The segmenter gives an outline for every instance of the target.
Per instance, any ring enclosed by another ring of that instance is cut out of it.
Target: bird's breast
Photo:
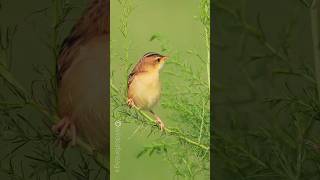
[[[67,116],[75,122],[77,129],[77,133],[98,149],[102,149],[108,147],[109,137],[109,131],[108,133],[109,125],[107,114],[108,107],[107,100],[107,89],[108,91],[107,82],[107,61],[109,53],[105,37],[98,37],[80,46],[76,56],[72,59],[73,63],[64,74],[61,81],[58,94],[59,98],[59,111],[61,116]]]
[[[158,101],[160,97],[161,87],[158,74],[148,73],[142,73],[138,75],[137,75],[132,83],[130,87],[130,91],[131,91],[134,103],[139,107],[145,109],[151,109]]]

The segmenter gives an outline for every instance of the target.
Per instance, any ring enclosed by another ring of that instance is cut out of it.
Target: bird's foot
[[[159,117],[156,117],[156,122],[159,126],[161,131],[163,131],[165,127],[164,124]]]
[[[132,98],[129,98],[127,101],[127,103],[130,108],[135,106],[134,101],[133,102]]]
[[[69,118],[65,117],[64,118],[57,123],[58,124],[53,125],[52,130],[55,134],[56,133],[58,138],[57,139],[55,143],[56,144],[60,145],[65,148],[69,143],[71,140],[71,144],[73,147],[76,143],[76,129],[75,125]]]

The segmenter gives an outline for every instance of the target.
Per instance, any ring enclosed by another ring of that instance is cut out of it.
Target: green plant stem
[[[202,112],[201,121],[200,130],[198,139],[198,143],[201,143],[201,139],[203,130],[204,120],[204,115],[205,111],[204,106],[205,106],[205,102],[203,102]]]
[[[315,65],[315,78],[317,82],[317,84],[318,100],[320,100],[320,55],[319,42],[320,44],[319,37],[319,13],[318,8],[320,7],[319,5],[319,1],[317,0],[313,0],[313,2],[310,9],[311,27],[313,44],[314,61]]]
[[[76,144],[80,146],[83,149],[89,154],[93,156],[97,163],[105,169],[109,169],[110,168],[108,159],[102,157],[106,157],[100,154],[101,153],[96,153],[92,148],[79,137],[77,137],[76,142]],[[35,109],[39,111],[49,119],[52,121],[50,122],[57,122],[60,120],[57,115],[53,115],[48,112],[45,108],[38,104],[33,101],[30,101],[28,104]]]
[[[89,154],[92,155],[99,165],[103,167],[104,169],[108,169],[109,171],[109,163],[108,159],[102,157],[106,157],[104,156],[103,156],[99,153],[97,153],[86,143],[78,137],[77,136],[76,143],[76,144],[80,146],[83,149]],[[49,119],[52,121],[50,122],[57,122],[60,120],[57,115],[53,115],[48,112],[45,108],[38,104],[33,101],[31,101],[26,104],[28,104],[35,109],[39,111]]]
[[[53,2],[53,17],[52,21],[53,25],[52,30],[52,45],[51,45],[53,56],[53,70],[54,70],[51,77],[52,78],[55,85],[59,84],[58,83],[58,81],[56,77],[56,73],[58,72],[57,66],[58,54],[58,46],[57,48],[58,42],[58,27],[60,23],[60,20],[59,5],[60,0],[52,0]],[[55,95],[55,103],[59,102],[58,101],[57,92],[57,87],[54,87]]]
[[[238,13],[230,8],[219,2],[214,3],[214,4],[216,7],[221,9],[229,14],[236,20],[238,20],[241,25],[242,28],[251,35],[258,39],[265,48],[281,60],[287,62],[289,66],[289,60],[288,58],[284,56],[271,45],[264,37],[264,35],[261,30],[253,26],[248,24],[242,17],[239,17]]]
[[[164,131],[170,135],[174,135],[178,137],[179,139],[184,140],[184,141],[199,147],[205,150],[209,150],[209,147],[205,145],[190,139],[184,136],[181,132],[170,129],[165,127],[164,130]],[[149,122],[153,123],[155,122],[153,118],[152,118],[145,112],[134,106],[134,109],[140,114],[146,118]],[[110,82],[111,87],[115,92],[120,93],[119,89],[111,82],[111,84]],[[125,97],[124,98],[125,100]]]
[[[58,25],[60,24],[59,20],[60,22],[59,13],[59,0],[53,0],[54,11],[53,14],[53,25],[52,29],[53,27],[52,38],[52,49],[54,57],[54,64],[56,64],[55,62],[58,56],[57,48],[58,40]],[[56,69],[56,66],[53,68]]]
[[[210,92],[210,33],[208,29],[206,28],[205,27],[206,40],[207,56],[207,76],[208,84],[209,94]]]

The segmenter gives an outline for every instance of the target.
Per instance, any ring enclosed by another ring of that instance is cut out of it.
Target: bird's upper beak
[[[167,56],[163,56],[162,60],[165,61],[170,57]]]

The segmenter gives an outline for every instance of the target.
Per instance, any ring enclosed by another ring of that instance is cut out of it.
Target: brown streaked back
[[[71,65],[73,63],[74,57],[77,53],[81,44],[83,44],[98,36],[106,36],[106,44],[108,39],[107,37],[109,34],[109,25],[108,10],[110,5],[109,0],[91,0],[88,7],[72,29],[69,36],[65,39],[62,45],[57,62],[57,77],[58,85],[63,75],[68,69]]]

